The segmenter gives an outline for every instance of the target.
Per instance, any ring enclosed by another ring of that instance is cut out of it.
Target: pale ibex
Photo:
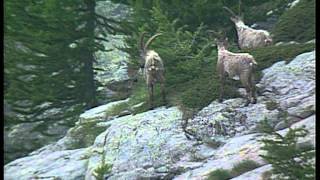
[[[148,89],[149,99],[149,108],[153,110],[153,99],[154,87],[157,81],[161,86],[162,100],[166,103],[166,97],[164,84],[165,82],[164,71],[164,67],[163,62],[158,53],[153,50],[148,50],[148,48],[152,41],[157,37],[161,35],[161,33],[158,33],[149,38],[145,45],[143,41],[146,33],[147,32],[143,32],[140,38],[140,67],[144,69],[143,73],[145,78]]]
[[[242,17],[237,15],[231,10],[228,8],[224,6],[223,8],[227,10],[231,15],[230,20],[235,24],[237,32],[238,38],[238,44],[240,49],[249,49],[254,48],[267,46],[272,44],[272,38],[269,32],[264,30],[258,30],[248,27],[250,26],[245,25]]]
[[[218,49],[217,72],[219,77],[220,85],[220,89],[219,102],[222,102],[223,97],[224,85],[227,74],[230,78],[239,77],[242,84],[246,90],[247,96],[246,107],[250,103],[256,103],[256,91],[254,79],[254,70],[257,63],[252,55],[245,53],[233,53],[227,50],[228,41],[228,37],[221,36],[221,32],[217,33],[213,31],[209,31],[219,35],[218,40],[216,37],[215,40]]]

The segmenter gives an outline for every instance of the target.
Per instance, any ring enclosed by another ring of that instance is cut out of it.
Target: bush
[[[240,175],[244,173],[257,168],[261,166],[256,162],[252,160],[245,160],[240,162],[236,164],[235,164],[231,171],[231,174],[235,177]]]
[[[315,0],[301,0],[297,5],[292,8],[288,10],[282,15],[272,31],[272,34],[274,34],[274,41],[277,42],[282,41],[286,42],[290,41],[305,42],[315,38]]]
[[[228,170],[221,169],[217,169],[217,170],[211,172],[209,175],[207,180],[227,180],[232,178],[232,176]]]
[[[213,171],[211,172],[210,173],[207,179],[208,180],[225,180],[233,178],[251,170],[252,170],[257,168],[261,166],[253,160],[244,160],[234,165],[232,169],[230,170],[220,169],[222,168]]]
[[[262,158],[272,165],[272,174],[276,176],[277,179],[298,179],[311,180],[315,179],[315,164],[314,160],[315,156],[315,152],[314,147],[310,146],[299,147],[297,142],[298,138],[302,138],[306,136],[309,132],[304,128],[300,128],[292,129],[290,128],[286,135],[282,136],[282,135],[274,131],[267,132],[270,135],[272,135],[272,138],[265,138],[261,140],[264,146],[260,149],[267,151],[265,155],[260,155]]]

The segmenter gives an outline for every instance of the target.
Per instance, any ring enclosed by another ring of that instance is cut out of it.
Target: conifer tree
[[[315,160],[314,162],[315,152],[314,147],[311,145],[298,146],[298,138],[302,138],[307,136],[308,130],[302,127],[303,128],[294,128],[296,129],[289,128],[289,130],[284,136],[278,133],[270,128],[264,128],[268,129],[267,134],[271,135],[272,138],[265,138],[261,140],[264,146],[260,149],[267,151],[265,155],[259,155],[269,163],[272,164],[272,173],[275,179],[280,179],[278,180],[287,179],[299,179],[311,180],[315,179]]]

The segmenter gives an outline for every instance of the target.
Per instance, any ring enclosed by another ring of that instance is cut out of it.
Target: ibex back
[[[166,101],[166,97],[164,83],[165,83],[164,72],[164,67],[163,62],[158,53],[153,50],[148,50],[148,47],[154,39],[160,35],[162,33],[158,33],[153,36],[144,44],[143,40],[146,33],[145,32],[141,35],[140,42],[140,52],[141,60],[140,64],[141,68],[144,68],[144,78],[145,78],[148,89],[149,99],[149,108],[152,109],[154,108],[154,88],[156,83],[159,83],[161,86],[162,99],[165,103]]]
[[[233,53],[227,50],[227,38],[217,40],[218,53],[217,70],[219,76],[220,82],[220,93],[219,102],[222,102],[224,88],[225,78],[227,75],[231,78],[236,77],[234,76],[239,76],[242,84],[245,88],[247,93],[247,101],[245,105],[247,105],[251,102],[256,104],[256,90],[254,80],[254,68],[257,64],[254,58],[250,54],[246,53]]]
[[[272,44],[272,38],[269,32],[264,30],[258,30],[251,28],[248,26],[244,24],[243,19],[242,17],[236,15],[233,11],[228,8],[224,6],[223,8],[227,10],[231,15],[230,20],[235,24],[237,32],[238,38],[238,44],[240,49],[248,49],[262,47]]]

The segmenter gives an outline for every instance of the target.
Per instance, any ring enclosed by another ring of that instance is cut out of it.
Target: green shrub
[[[279,179],[298,179],[311,180],[315,179],[315,162],[312,161],[315,157],[315,151],[313,145],[307,146],[299,147],[297,142],[299,138],[303,138],[308,134],[308,130],[304,128],[300,128],[292,129],[290,128],[286,135],[283,136],[275,131],[268,132],[269,135],[272,135],[272,138],[268,137],[261,140],[259,140],[263,143],[263,147],[261,149],[266,151],[266,155],[260,155],[264,160],[271,164],[273,168],[271,173]]]
[[[274,128],[267,119],[268,118],[264,118],[264,119],[258,122],[255,129],[256,129],[256,132],[261,133],[269,133],[274,131]]]
[[[267,101],[266,104],[266,109],[271,111],[277,109],[279,105],[278,104],[277,102],[273,101]]]
[[[290,9],[285,12],[279,19],[277,23],[271,33],[274,34],[274,42],[284,41],[286,42],[290,41],[305,42],[315,38],[315,0],[301,0],[297,5]]]
[[[217,169],[217,170],[212,171],[209,175],[207,179],[208,180],[227,180],[232,178],[232,176],[228,170],[221,169]]]
[[[244,173],[257,168],[261,166],[256,162],[252,160],[244,160],[234,165],[231,171],[231,173],[233,176],[234,177],[238,176]]]
[[[111,171],[112,165],[107,163],[102,164],[98,165],[99,166],[95,169],[93,174],[96,179],[99,180],[104,180],[104,175],[110,173]]]
[[[72,138],[73,140],[70,145],[71,148],[74,149],[82,148],[87,147],[92,145],[96,137],[101,133],[106,130],[106,127],[101,127],[96,124],[100,121],[89,121],[87,122],[82,123],[78,126],[76,126],[70,130],[70,134],[69,134]]]
[[[244,160],[234,165],[232,169],[230,170],[220,169],[222,168],[213,171],[211,172],[210,173],[207,179],[208,180],[227,180],[233,178],[251,170],[252,170],[257,168],[261,166],[253,160]]]

